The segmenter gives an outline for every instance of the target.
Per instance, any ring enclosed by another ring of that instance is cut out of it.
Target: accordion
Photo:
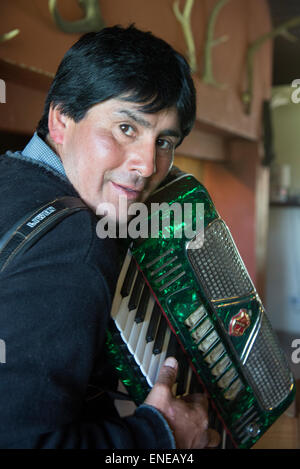
[[[167,356],[176,356],[179,363],[178,379],[174,391],[177,396],[204,389],[209,398],[213,411],[231,443],[228,447],[249,448],[254,444],[292,402],[295,391],[295,383],[286,360],[271,326],[262,303],[236,247],[229,230],[219,215],[207,191],[192,175],[177,172],[176,176],[155,192],[147,202],[148,211],[147,218],[148,226],[155,225],[159,232],[153,236],[138,236],[132,240],[120,274],[111,312],[111,326],[108,331],[107,348],[110,357],[129,395],[137,405],[142,403],[154,384],[161,365]]]

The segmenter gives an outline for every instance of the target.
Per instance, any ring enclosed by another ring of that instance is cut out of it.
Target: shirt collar
[[[67,178],[63,165],[60,159],[52,149],[38,136],[36,131],[33,136],[26,146],[22,152],[22,155],[26,157],[36,161],[46,166],[50,167],[64,177]]]

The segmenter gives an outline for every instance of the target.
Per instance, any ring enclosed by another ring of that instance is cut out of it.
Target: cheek
[[[104,135],[95,135],[87,132],[77,136],[77,152],[80,151],[79,159],[81,168],[80,171],[84,176],[86,180],[88,179],[90,183],[94,182],[97,186],[102,184],[103,180],[105,180],[105,176],[113,169],[120,166],[122,162],[122,155],[119,146],[112,137]]]
[[[167,175],[173,163],[173,158],[161,158],[161,159],[157,161],[156,172],[155,176],[154,176],[157,181],[158,179],[160,183]]]
[[[116,141],[110,136],[102,135],[93,136],[86,140],[87,146],[87,150],[89,154],[97,166],[99,165],[105,168],[110,168],[112,169],[120,165],[122,161],[122,157],[120,147]]]

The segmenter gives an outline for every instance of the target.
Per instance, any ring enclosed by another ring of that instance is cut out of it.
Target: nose
[[[149,141],[147,142],[143,141],[135,144],[129,151],[129,169],[132,171],[137,171],[142,177],[147,178],[151,177],[156,171],[156,142]]]

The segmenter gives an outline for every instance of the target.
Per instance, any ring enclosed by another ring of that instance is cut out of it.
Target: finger
[[[168,357],[163,364],[161,368],[157,379],[156,384],[161,384],[166,385],[171,391],[171,389],[174,384],[176,380],[178,368],[178,364],[177,360],[173,357]]]
[[[220,444],[221,438],[218,432],[215,430],[209,428],[207,431],[208,439],[207,447],[209,448],[216,447]]]

